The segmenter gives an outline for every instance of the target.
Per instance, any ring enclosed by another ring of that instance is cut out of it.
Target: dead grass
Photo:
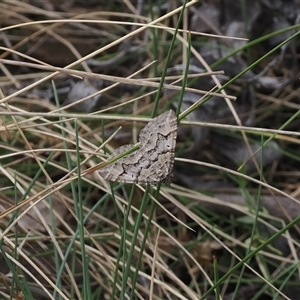
[[[0,2],[1,35],[0,56],[1,117],[0,168],[1,179],[0,214],[0,299],[291,299],[298,293],[299,269],[299,200],[299,84],[291,79],[299,77],[287,73],[291,57],[286,53],[287,61],[282,74],[277,75],[270,61],[279,56],[274,47],[254,56],[253,64],[238,65],[242,58],[230,53],[237,63],[229,66],[220,64],[222,57],[212,63],[219,66],[212,70],[198,46],[210,42],[210,37],[191,25],[189,21],[196,17],[198,4],[194,0],[186,3],[190,16],[185,12],[179,22],[181,7],[172,0],[167,7],[122,1],[118,3],[75,3],[8,1]],[[97,172],[90,173],[118,146],[131,142],[137,143],[139,129],[154,116],[171,107],[181,107],[173,182],[171,186],[160,185],[154,187],[106,182]],[[242,40],[219,36],[220,50]],[[248,43],[242,48],[244,56],[254,49]],[[267,88],[260,85],[273,78],[275,85]],[[256,76],[261,79],[254,89],[251,80]],[[243,76],[248,66],[254,73]],[[262,45],[257,38],[257,52]],[[71,98],[66,95],[75,87]],[[286,39],[296,39],[291,33]],[[266,60],[259,60],[267,52]],[[288,78],[289,84],[282,84]]]

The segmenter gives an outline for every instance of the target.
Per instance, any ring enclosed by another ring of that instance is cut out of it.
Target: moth
[[[173,110],[168,110],[152,120],[141,130],[139,136],[140,148],[130,154],[125,156],[114,162],[99,170],[99,172],[103,178],[112,181],[128,183],[133,183],[149,185],[155,185],[161,182],[165,182],[166,184],[170,184],[170,175],[172,171],[174,162],[175,150],[177,134],[177,117]],[[120,147],[107,159],[109,161],[132,148],[135,145],[129,144]]]

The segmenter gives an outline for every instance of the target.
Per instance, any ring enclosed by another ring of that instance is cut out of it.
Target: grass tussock
[[[272,28],[265,6],[242,4],[225,6],[226,22],[215,26],[215,14],[221,14],[221,7],[190,1],[136,1],[105,2],[101,1],[4,1],[0,2],[0,122],[0,299],[275,299],[295,299],[299,292],[299,121],[298,24],[294,25],[290,13],[289,26],[280,24],[280,31]],[[139,131],[153,118],[171,108],[176,112],[178,123],[176,153],[171,185],[159,184],[154,186],[117,183],[104,180],[97,171],[116,148],[126,144],[139,142]],[[243,34],[229,30],[238,18],[242,15]],[[260,17],[251,24],[253,15]],[[284,6],[291,13],[294,7]]]

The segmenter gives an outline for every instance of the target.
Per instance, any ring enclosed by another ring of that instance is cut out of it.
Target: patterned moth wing
[[[154,185],[160,182],[170,183],[169,177],[173,167],[177,134],[177,120],[176,115],[171,109],[150,121],[141,131],[139,136],[140,144],[140,148],[134,152],[99,170],[99,173],[106,179],[119,182],[145,184]],[[124,145],[117,149],[108,159],[108,161],[132,148],[134,145]]]
[[[153,185],[162,182],[170,184],[170,179],[169,177],[172,171],[174,162],[175,150],[177,134],[177,120],[176,115],[173,110],[169,110],[151,121],[141,130],[139,137],[141,144],[140,150],[144,153],[144,155],[151,163],[147,172],[149,184]]]

